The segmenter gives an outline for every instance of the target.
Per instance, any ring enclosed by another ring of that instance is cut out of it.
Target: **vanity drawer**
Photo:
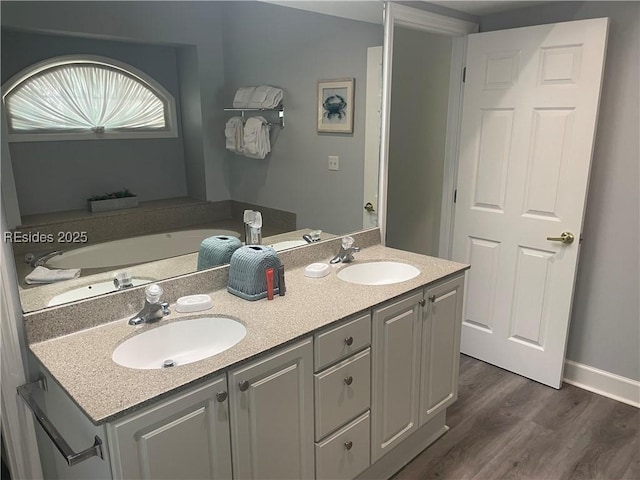
[[[315,403],[315,437],[317,441],[363,412],[370,407],[370,348],[367,349],[332,367],[314,376],[316,405]]]
[[[314,342],[314,363],[316,372],[370,345],[371,341],[371,318],[369,313],[362,316],[346,322],[338,326],[315,335]]]
[[[369,410],[366,413],[332,435],[322,442],[316,443],[315,447],[316,457],[316,480],[345,480],[354,478],[370,466],[370,425]]]

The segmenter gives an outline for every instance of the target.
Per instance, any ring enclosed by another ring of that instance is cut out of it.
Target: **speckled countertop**
[[[319,279],[304,277],[304,267],[293,268],[286,271],[287,292],[284,297],[276,296],[274,300],[246,301],[230,294],[224,289],[208,292],[213,298],[214,308],[203,312],[183,314],[173,313],[155,325],[129,326],[125,318],[57,338],[30,344],[30,348],[41,363],[96,425],[111,421],[159,399],[219,374],[226,369],[275,348],[310,334],[323,327],[385,302],[392,298],[468,269],[467,265],[375,245],[364,249],[357,254],[356,262],[393,260],[412,264],[420,269],[420,275],[408,281],[385,286],[367,286],[348,283],[337,278],[336,273],[343,265],[332,266],[330,275]],[[247,327],[246,337],[235,346],[222,353],[197,362],[168,369],[148,370],[135,370],[118,365],[110,358],[114,348],[133,335],[177,320],[206,316],[226,316],[237,319]]]

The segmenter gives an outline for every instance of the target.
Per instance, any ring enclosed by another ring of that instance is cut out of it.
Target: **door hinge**
[[[466,67],[464,67],[463,69],[463,73],[462,80],[464,84],[466,81]]]
[[[457,200],[457,190],[458,189],[454,190],[453,203],[455,204]]]

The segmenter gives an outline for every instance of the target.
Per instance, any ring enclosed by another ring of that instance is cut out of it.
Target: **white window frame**
[[[144,131],[132,130],[109,131],[102,133],[97,133],[92,131],[82,132],[39,132],[35,131],[29,132],[12,131],[11,124],[10,112],[6,110],[9,130],[7,138],[9,142],[65,141],[82,140],[129,139],[174,138],[178,136],[177,125],[176,103],[173,95],[155,80],[140,70],[123,62],[107,57],[92,55],[67,55],[47,59],[30,66],[20,72],[7,81],[2,88],[2,101],[5,102],[6,96],[23,82],[31,77],[51,68],[71,64],[89,64],[100,65],[118,70],[141,83],[159,97],[165,106],[165,129],[157,129]]]

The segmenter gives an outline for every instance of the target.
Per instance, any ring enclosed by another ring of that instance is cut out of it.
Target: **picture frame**
[[[321,133],[353,133],[354,105],[354,84],[355,80],[352,78],[342,79],[324,80],[318,81],[317,98],[318,106],[317,127],[317,131]]]

